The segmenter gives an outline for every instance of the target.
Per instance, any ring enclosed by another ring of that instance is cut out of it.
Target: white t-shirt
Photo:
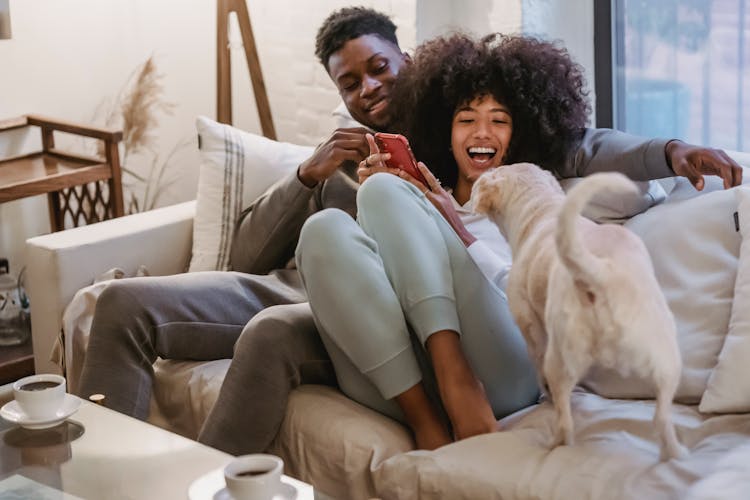
[[[487,279],[504,291],[507,285],[507,280],[512,262],[512,252],[509,244],[497,225],[490,220],[486,215],[474,213],[471,200],[461,207],[454,198],[453,202],[458,214],[468,231],[478,239],[467,248],[471,257]]]

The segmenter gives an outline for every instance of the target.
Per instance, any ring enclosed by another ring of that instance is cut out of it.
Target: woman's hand
[[[385,161],[391,158],[390,153],[380,153],[374,139],[373,135],[368,133],[365,137],[369,146],[369,150],[370,154],[361,161],[357,170],[358,180],[361,185],[369,176],[376,173],[385,172],[397,175],[400,169],[387,167]]]
[[[417,166],[427,181],[427,186],[403,170],[398,169],[398,176],[416,186],[438,210],[451,226],[467,247],[471,245],[476,239],[466,228],[455,209],[453,196],[442,187],[440,182],[422,162],[418,162]]]

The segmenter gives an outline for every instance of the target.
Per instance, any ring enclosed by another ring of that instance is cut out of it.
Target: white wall
[[[216,84],[215,53],[215,0],[10,0],[13,38],[0,41],[0,119],[33,112],[73,121],[90,122],[101,102],[116,95],[135,67],[153,54],[163,78],[165,99],[175,105],[172,116],[162,116],[157,132],[157,153],[163,158],[179,141],[194,140],[194,119],[199,114],[215,117]],[[397,26],[403,50],[412,51],[418,42],[449,30],[460,30],[481,34],[491,31],[518,32],[522,26],[521,7],[530,0],[362,0],[355,2],[347,0],[247,0],[277,133],[281,140],[305,144],[317,144],[334,126],[328,112],[338,104],[338,96],[327,75],[314,56],[314,36],[322,20],[335,9],[355,3],[374,7],[391,15]],[[45,196],[0,205],[0,256],[9,256],[14,273],[23,265],[23,242],[29,237],[49,231]],[[233,30],[232,41],[234,125],[259,134],[260,131],[238,30]],[[592,0],[549,0],[538,3],[535,15],[565,20],[558,24],[543,25],[558,37],[556,29],[564,27],[579,38],[566,39],[585,49],[589,18],[567,13],[569,4],[587,5]],[[180,181],[164,193],[159,206],[194,198],[197,179],[197,147],[182,148],[173,166]],[[28,134],[5,134],[0,137],[0,157],[29,144]],[[133,157],[127,166],[141,171],[150,164],[151,156]]]
[[[479,36],[493,32],[516,33],[521,31],[521,0],[418,0],[417,5],[417,38],[420,42],[445,33],[455,31],[460,31]]]
[[[194,138],[194,118],[200,114],[215,117],[216,82],[215,55],[215,0],[11,0],[12,40],[0,40],[0,119],[34,112],[72,121],[90,122],[101,102],[116,95],[135,67],[153,54],[164,79],[165,99],[175,105],[172,116],[162,116],[157,132],[157,151],[163,158],[180,141]],[[280,140],[315,145],[331,130],[334,122],[328,115],[338,102],[338,94],[314,55],[314,36],[320,23],[332,10],[352,4],[348,1],[247,0],[277,132]],[[28,237],[49,232],[46,196],[0,204],[0,256],[10,257],[12,270],[17,273],[23,263],[23,243]],[[261,133],[239,35],[235,28],[232,37],[234,124],[247,130]],[[194,198],[197,179],[197,148],[182,149],[174,166],[181,180],[164,194],[160,206]],[[359,2],[390,14],[399,28],[398,34],[405,48],[415,47],[415,0],[370,1]],[[0,135],[0,155],[6,156],[29,149],[28,133]],[[149,163],[151,156],[134,157],[129,167],[142,171]]]
[[[197,113],[213,115],[214,80],[213,76],[214,18],[212,3],[199,0],[182,1],[72,0],[13,0],[11,4],[13,39],[0,41],[0,65],[3,69],[0,81],[0,117],[6,118],[33,112],[72,121],[90,122],[98,105],[117,94],[134,68],[153,53],[157,58],[159,70],[163,73],[166,99],[177,104],[173,115],[162,118],[158,132],[158,148],[165,151],[183,137],[192,137],[191,124]],[[25,238],[49,231],[45,196],[0,205],[0,254],[10,257],[12,268],[17,270],[23,262],[22,249]],[[192,198],[197,170],[191,166],[185,169],[184,181],[172,194],[175,201]]]
[[[523,28],[524,33],[538,36],[545,39],[560,41],[568,50],[575,61],[584,67],[592,108],[591,123],[594,123],[595,112],[594,107],[595,102],[594,83],[594,43],[593,4],[593,0],[523,0],[522,10]]]

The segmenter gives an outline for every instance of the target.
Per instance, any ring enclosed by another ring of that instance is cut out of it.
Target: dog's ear
[[[495,178],[488,174],[484,174],[479,177],[472,188],[472,193],[471,197],[473,203],[474,211],[481,214],[485,214],[491,212],[494,208],[494,203],[497,191],[499,190],[499,182]]]

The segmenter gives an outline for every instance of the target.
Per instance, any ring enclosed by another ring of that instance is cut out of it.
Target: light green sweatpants
[[[424,351],[416,353],[410,339],[409,326],[421,343],[415,344],[419,350],[431,334],[441,330],[452,330],[461,334],[461,346],[474,371],[483,384],[496,417],[501,417],[536,402],[539,386],[523,338],[510,313],[504,293],[485,278],[452,228],[424,195],[412,185],[391,174],[376,174],[363,183],[357,195],[358,221],[338,209],[327,209],[309,218],[302,229],[296,254],[297,265],[306,288],[316,324],[333,362],[341,389],[351,398],[378,411],[402,420],[403,416],[392,398],[419,382],[423,375],[417,356],[426,357]]]

